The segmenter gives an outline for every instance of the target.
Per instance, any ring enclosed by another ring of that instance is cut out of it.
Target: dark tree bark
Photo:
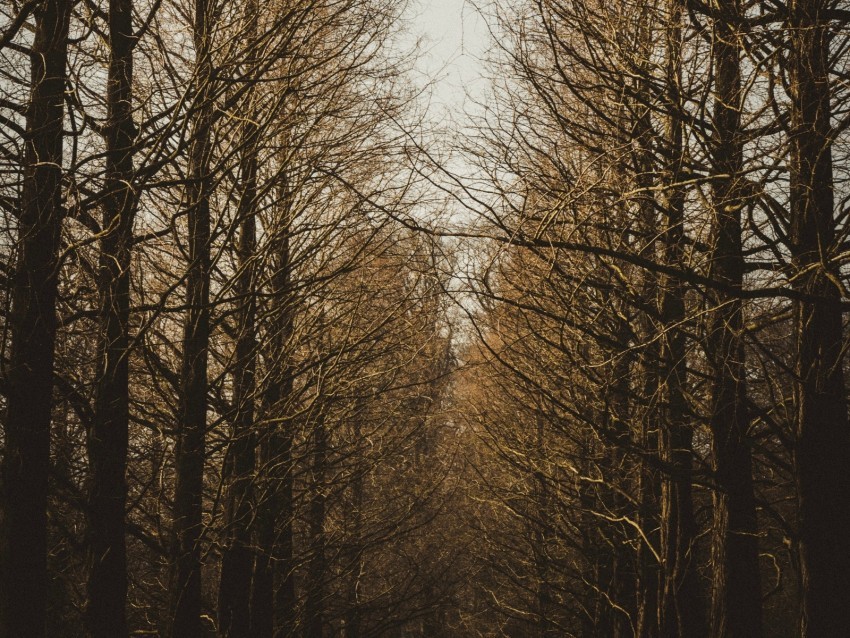
[[[224,465],[225,499],[225,533],[218,601],[218,621],[220,635],[236,638],[248,637],[250,628],[250,597],[254,555],[251,547],[252,513],[251,490],[256,458],[255,406],[257,341],[256,336],[256,223],[258,187],[258,143],[259,129],[254,118],[249,116],[243,128],[240,168],[241,192],[238,213],[241,224],[238,252],[238,272],[234,291],[240,305],[238,313],[238,332],[235,356],[233,401],[234,407],[232,442]],[[246,13],[252,35],[256,33],[257,2],[247,3]],[[253,56],[248,56],[247,66],[253,62]],[[247,95],[249,106],[252,95]]]
[[[635,632],[636,638],[656,638],[659,634],[659,609],[661,581],[660,576],[660,565],[655,552],[660,545],[659,526],[661,493],[658,473],[648,460],[643,460],[640,467],[638,490],[640,500],[639,523],[645,536],[638,548],[635,560],[638,573],[637,614]],[[658,431],[650,428],[648,423],[644,422],[642,434],[642,446],[650,454],[658,450]]]
[[[280,189],[281,217],[277,238],[275,271],[272,277],[272,294],[274,307],[270,329],[271,347],[269,378],[263,396],[266,418],[260,434],[260,470],[264,475],[264,487],[257,508],[256,551],[251,606],[251,634],[253,638],[285,637],[294,635],[296,608],[297,604],[293,575],[293,487],[292,450],[294,435],[292,422],[285,418],[286,405],[293,392],[293,380],[288,351],[293,329],[291,282],[289,203],[290,197],[285,185]]]
[[[623,352],[611,354],[609,386],[606,399],[606,412],[609,423],[608,428],[612,441],[609,463],[612,475],[621,484],[610,490],[611,509],[619,517],[634,521],[635,513],[629,501],[623,494],[630,493],[633,473],[633,460],[626,454],[632,440],[629,425],[631,421],[631,411],[629,385],[632,367],[632,356],[628,346],[631,332],[629,324],[620,318],[628,315],[628,309],[623,307],[619,310],[615,329],[616,341],[621,345]],[[634,531],[620,521],[614,525],[614,540],[611,590],[609,595],[613,606],[612,638],[632,638],[635,634],[637,614],[637,584],[634,552],[626,541]],[[623,305],[613,299],[609,302],[612,306]]]
[[[795,289],[812,297],[811,301],[795,302],[796,356],[796,432],[794,462],[799,511],[799,538],[803,613],[801,633],[804,637],[839,636],[850,626],[850,546],[847,542],[847,531],[850,527],[850,473],[846,470],[850,453],[850,427],[848,423],[842,347],[843,333],[838,267],[830,261],[835,242],[829,54],[830,26],[824,13],[828,3],[818,0],[793,0],[788,3],[789,19],[788,75],[791,94],[790,233]]]
[[[94,416],[87,440],[90,469],[90,486],[88,498],[88,593],[87,625],[90,636],[105,638],[127,635],[126,602],[128,584],[125,533],[125,514],[127,495],[126,473],[129,418],[129,370],[130,258],[136,196],[133,189],[133,161],[134,127],[132,116],[132,89],[133,67],[132,0],[111,0],[109,10],[110,57],[107,96],[105,200],[99,269],[100,303],[100,328],[98,348],[98,376]]]
[[[711,255],[711,277],[724,286],[707,291],[711,307],[708,320],[707,354],[711,372],[711,404],[709,420],[712,433],[712,459],[716,485],[713,514],[711,635],[717,638],[758,638],[762,635],[761,598],[756,511],[753,485],[751,452],[747,434],[749,419],[747,407],[746,371],[743,337],[743,303],[734,292],[742,290],[744,273],[741,216],[744,203],[742,190],[743,142],[741,131],[741,113],[742,103],[739,35],[732,26],[732,20],[737,14],[737,2],[728,0],[721,5],[721,13],[731,19],[716,21],[712,48],[715,84],[712,149],[713,172],[719,177],[713,179],[713,239]]]
[[[310,553],[306,590],[305,613],[306,617],[305,638],[322,638],[323,632],[324,602],[324,583],[326,567],[325,558],[325,533],[324,529],[326,514],[325,479],[327,450],[327,434],[324,422],[324,414],[319,414],[315,425],[312,460],[310,474],[312,493],[310,499],[309,517]]]
[[[661,636],[699,638],[708,634],[699,589],[695,549],[698,530],[694,516],[692,493],[692,428],[689,422],[685,392],[687,381],[686,338],[682,327],[686,316],[684,284],[677,278],[666,276],[662,278],[659,307],[663,333],[661,341],[661,393],[664,403],[661,454],[671,470],[662,481],[661,522],[661,551],[663,582],[660,605]],[[680,183],[684,155],[682,122],[678,110],[681,100],[681,57],[683,8],[680,0],[672,0],[668,3],[670,24],[666,27],[666,39],[668,74],[666,81],[668,114],[665,135],[666,164],[662,176],[665,188],[660,199],[664,225],[660,241],[663,261],[667,266],[679,267],[683,264],[685,192]]]
[[[12,308],[9,323],[11,338],[11,356],[6,374],[7,404],[3,465],[4,513],[2,608],[0,612],[0,634],[6,638],[44,637],[48,581],[46,556],[47,502],[56,317],[55,312],[62,221],[64,216],[62,192],[63,124],[68,38],[72,0],[45,0],[36,11],[31,60],[31,91],[26,113],[26,131],[17,259],[12,286]]]
[[[207,0],[196,0],[193,31],[196,58],[195,101],[198,110],[193,125],[186,192],[189,234],[189,268],[186,280],[187,309],[184,327],[180,406],[181,419],[176,448],[176,477],[174,511],[175,546],[174,551],[174,578],[171,591],[173,612],[171,634],[172,638],[195,638],[202,635],[201,549],[204,464],[208,382],[207,375],[210,312],[209,305],[210,261],[210,133],[213,117],[213,105],[211,99],[212,64],[210,56],[211,8]]]
[[[256,354],[256,309],[255,276],[257,171],[256,125],[251,122],[245,126],[243,159],[241,163],[242,187],[239,210],[241,229],[238,251],[238,273],[235,292],[240,301],[238,338],[236,345],[233,400],[235,408],[232,441],[225,465],[226,499],[225,522],[226,527],[218,598],[219,631],[223,636],[248,637],[253,556],[250,544],[252,507],[251,498],[251,486],[255,464],[255,447],[256,443],[254,413]]]
[[[351,573],[346,589],[346,608],[344,631],[345,638],[360,638],[361,632],[360,585],[364,567],[362,542],[363,526],[364,485],[363,473],[356,467],[350,483],[351,499],[351,513],[347,520],[351,527],[351,531],[346,561]],[[358,442],[362,440],[361,436],[362,432],[358,408],[355,412],[355,422],[353,428],[353,440]]]
[[[548,481],[542,467],[547,453],[544,436],[544,420],[538,413],[535,418],[536,438],[537,467],[534,472],[533,490],[539,521],[535,521],[532,536],[532,551],[534,564],[536,609],[537,617],[537,635],[541,638],[550,638],[555,635],[557,629],[552,620],[554,605],[550,580],[551,560],[549,554],[549,530],[546,522],[550,515],[552,505]]]
[[[655,339],[656,331],[655,318],[643,310],[637,315],[636,334],[640,355],[636,363],[640,383],[639,402],[645,406],[639,420],[639,431],[636,437],[644,454],[637,469],[638,521],[643,535],[635,559],[637,575],[637,589],[635,633],[637,638],[657,638],[659,631],[659,612],[661,581],[661,566],[659,561],[661,484],[659,473],[651,458],[660,456],[660,413],[658,402],[660,347]],[[632,107],[639,116],[635,118],[632,159],[639,187],[642,191],[637,227],[639,236],[654,239],[658,223],[656,201],[652,194],[653,155],[650,147],[653,134],[649,111],[638,102]],[[637,292],[643,300],[652,300],[657,293],[659,278],[655,272],[643,270]],[[649,28],[644,28],[636,40],[642,50],[648,50],[652,41]],[[651,239],[641,248],[649,255],[657,253],[656,240]],[[633,91],[639,95],[645,82],[639,81]]]
[[[657,363],[660,355],[658,344],[652,341],[653,323],[647,315],[641,315],[638,326],[638,338],[643,345],[640,366],[642,398],[647,410],[640,420],[639,442],[645,456],[639,463],[637,491],[639,501],[638,520],[642,533],[642,541],[638,547],[635,559],[637,573],[637,610],[635,628],[635,638],[657,638],[660,629],[661,569],[658,553],[661,546],[660,529],[661,482],[658,469],[651,461],[651,457],[659,455],[661,443],[659,410],[653,397],[659,386]],[[647,299],[651,298],[656,279],[652,273],[644,272],[641,287]],[[647,222],[653,217],[647,216]]]

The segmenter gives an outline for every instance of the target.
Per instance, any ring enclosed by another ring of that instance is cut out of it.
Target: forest
[[[0,24],[0,638],[76,637],[249,638],[840,638],[850,633],[850,424],[847,383],[850,294],[850,3],[834,0],[462,0],[486,23],[489,43],[479,65],[487,89],[468,95],[463,111],[439,115],[432,78],[419,72],[428,47],[413,27],[421,0],[2,0]]]

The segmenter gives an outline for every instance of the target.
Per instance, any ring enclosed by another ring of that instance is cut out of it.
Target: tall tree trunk
[[[308,566],[305,607],[306,625],[304,634],[306,638],[322,638],[323,633],[325,561],[325,520],[326,516],[325,473],[327,450],[327,433],[324,422],[324,414],[320,413],[315,424],[312,460],[310,475],[312,491],[309,512],[310,558]]]
[[[635,513],[629,499],[623,496],[632,490],[633,462],[627,453],[632,437],[629,426],[632,418],[630,400],[630,378],[632,366],[632,358],[629,346],[631,331],[627,321],[618,320],[616,339],[621,348],[620,352],[611,354],[609,386],[606,390],[606,415],[609,433],[613,438],[609,453],[609,469],[611,480],[619,483],[608,490],[611,510],[618,517],[634,521]],[[612,524],[613,560],[611,591],[609,595],[613,608],[612,638],[634,637],[637,614],[637,585],[634,553],[628,542],[634,531],[622,522]],[[614,307],[623,305],[614,298],[608,302]],[[625,308],[620,308],[618,314],[625,317],[629,311]]]
[[[637,612],[635,634],[637,638],[656,638],[659,634],[660,566],[655,553],[660,546],[659,526],[661,493],[658,473],[648,460],[643,460],[640,465],[638,490],[639,498],[639,523],[644,536],[638,548],[635,560],[638,573]],[[642,445],[647,454],[652,454],[658,450],[658,431],[650,428],[650,424],[644,419],[642,438]]]
[[[637,638],[657,638],[659,631],[659,613],[661,578],[659,561],[661,484],[658,469],[650,460],[660,455],[660,410],[658,404],[660,346],[656,339],[657,331],[655,317],[643,310],[637,316],[636,335],[640,354],[637,365],[640,382],[639,403],[645,406],[638,423],[639,431],[636,436],[644,455],[637,468],[638,520],[642,534],[635,559],[637,575],[637,605],[635,633]],[[632,109],[642,114],[636,117],[632,134],[633,146],[632,160],[639,190],[639,217],[636,225],[640,241],[638,249],[650,255],[656,254],[658,218],[656,201],[653,195],[653,155],[651,144],[653,133],[650,111],[637,100]],[[639,297],[648,302],[654,298],[660,285],[658,274],[644,269],[638,289]],[[637,39],[636,47],[648,53],[653,43],[650,27],[646,26]],[[644,82],[638,82],[631,90],[640,97],[646,89]]]
[[[670,468],[662,483],[661,522],[661,539],[664,582],[660,607],[661,635],[666,638],[700,638],[707,634],[698,583],[697,563],[695,553],[697,530],[692,501],[692,428],[688,422],[685,392],[687,381],[686,338],[682,324],[686,317],[684,284],[674,277],[666,276],[661,283],[660,313],[662,325],[662,395],[665,406],[662,431],[662,455]],[[665,135],[666,165],[663,176],[665,189],[661,198],[662,213],[666,216],[661,237],[662,260],[667,266],[678,267],[683,263],[685,191],[680,184],[684,152],[682,120],[678,112],[681,101],[681,58],[683,7],[680,0],[669,0],[669,23],[666,27],[667,66],[667,106],[669,110]]]
[[[661,546],[660,524],[661,483],[659,472],[650,459],[660,454],[661,439],[659,429],[660,420],[657,402],[659,347],[651,338],[654,333],[653,322],[643,313],[639,320],[639,339],[642,344],[641,367],[642,398],[646,407],[641,419],[639,437],[644,456],[638,468],[638,521],[643,535],[635,558],[637,574],[637,614],[635,630],[635,638],[655,638],[659,637],[660,621],[661,566],[657,554]],[[652,273],[644,272],[645,279],[641,287],[645,294],[649,300],[655,288],[656,277]]]
[[[761,600],[756,512],[753,487],[751,451],[747,437],[748,421],[742,301],[735,293],[743,288],[744,264],[741,229],[743,145],[741,133],[741,111],[742,105],[739,36],[731,22],[738,13],[736,0],[724,0],[720,11],[729,18],[716,21],[712,48],[715,83],[715,109],[713,117],[712,162],[716,178],[712,180],[714,221],[710,276],[724,287],[707,291],[711,307],[708,320],[707,353],[712,376],[710,423],[712,434],[712,459],[716,485],[713,514],[711,635],[716,638],[758,638],[762,635]]]
[[[224,467],[226,488],[225,523],[226,528],[219,588],[218,609],[219,631],[223,636],[242,637],[250,635],[250,598],[253,563],[250,520],[252,515],[251,488],[255,466],[256,435],[254,418],[256,382],[256,269],[255,264],[258,163],[258,127],[253,117],[248,117],[243,127],[240,169],[241,191],[238,213],[241,224],[238,252],[238,273],[234,291],[240,304],[238,333],[236,345],[233,400],[234,410],[232,443]],[[257,7],[255,0],[250,0],[246,6],[246,17],[252,37],[256,35]],[[249,54],[246,64],[249,72],[256,58]],[[252,91],[247,94],[250,114],[254,111],[251,104]]]
[[[291,283],[289,193],[285,184],[280,190],[279,199],[282,204],[275,269],[272,279],[272,295],[274,308],[269,332],[272,336],[269,377],[263,396],[266,417],[260,437],[260,471],[265,474],[263,481],[264,489],[258,505],[257,518],[257,540],[251,606],[251,637],[256,638],[284,637],[294,635],[296,604],[293,570],[293,495],[292,449],[294,438],[292,423],[286,419],[287,403],[293,393],[293,380],[289,354],[293,325]]]
[[[796,433],[794,461],[799,509],[799,538],[803,601],[802,635],[808,638],[843,635],[850,626],[850,546],[847,542],[847,532],[850,527],[850,472],[846,471],[850,448],[842,348],[843,326],[837,268],[830,260],[835,241],[829,60],[830,25],[824,13],[827,3],[820,0],[790,0],[789,76],[791,97],[790,227],[792,259],[795,271],[794,288],[813,299],[795,302],[796,356]]]
[[[350,566],[351,577],[347,585],[347,593],[344,637],[349,638],[360,638],[360,584],[363,571],[363,548],[361,544],[363,515],[364,489],[363,473],[355,466],[350,486],[352,502],[351,513],[347,520],[352,529],[347,561]],[[356,420],[353,427],[354,441],[358,443],[362,442],[359,410],[355,410],[354,416]]]
[[[534,469],[533,486],[533,494],[536,501],[536,520],[533,524],[532,541],[532,550],[534,567],[537,622],[537,634],[539,638],[551,638],[556,632],[556,627],[552,620],[554,604],[550,579],[551,561],[549,554],[549,530],[546,523],[550,518],[552,505],[550,491],[544,467],[547,452],[544,434],[544,419],[539,413],[535,415],[536,437],[535,441],[536,463],[538,467]]]
[[[45,0],[37,11],[31,57],[31,92],[26,114],[26,132],[17,260],[13,282],[10,319],[11,355],[6,378],[7,407],[3,464],[4,514],[2,609],[0,613],[0,635],[9,638],[44,636],[48,579],[46,562],[47,508],[54,356],[56,326],[55,307],[58,277],[61,227],[64,214],[62,202],[63,123],[68,37],[72,0]]]
[[[243,638],[249,635],[251,581],[253,566],[250,519],[252,514],[251,486],[255,464],[255,447],[256,443],[254,413],[255,404],[256,336],[256,270],[255,266],[257,193],[257,127],[252,118],[248,118],[243,131],[241,173],[241,194],[238,214],[241,221],[238,255],[239,272],[234,290],[240,305],[238,335],[236,345],[233,394],[234,410],[232,441],[224,467],[226,488],[225,533],[218,601],[219,632],[224,636]],[[249,2],[250,19],[256,19],[256,4]]]
[[[106,200],[104,206],[99,272],[100,282],[100,329],[98,349],[98,375],[94,417],[87,441],[90,470],[90,488],[88,498],[88,595],[87,626],[90,636],[106,638],[127,635],[126,602],[128,584],[125,533],[125,515],[127,495],[126,474],[129,420],[129,365],[130,265],[133,225],[136,197],[132,186],[134,131],[132,116],[133,39],[132,28],[132,0],[110,0],[109,15],[110,58],[107,94],[106,151]]]
[[[213,118],[213,105],[211,101],[210,8],[207,0],[196,0],[193,30],[196,60],[195,100],[198,110],[193,126],[186,191],[189,234],[189,268],[186,280],[186,295],[187,309],[184,325],[180,407],[181,415],[176,451],[176,479],[174,509],[175,551],[174,579],[171,590],[173,613],[171,638],[195,638],[202,635],[201,549],[204,463],[208,381],[207,376],[209,333],[210,233],[210,130]]]

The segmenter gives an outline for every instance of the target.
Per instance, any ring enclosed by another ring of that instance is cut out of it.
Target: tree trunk
[[[790,218],[791,251],[795,271],[794,288],[813,299],[795,302],[796,340],[796,433],[794,461],[799,509],[799,540],[803,601],[802,635],[808,638],[843,635],[850,624],[850,546],[847,542],[847,531],[850,527],[850,473],[847,469],[850,447],[842,353],[843,329],[837,268],[830,260],[835,244],[829,56],[830,26],[822,12],[826,3],[816,0],[795,0],[789,3],[790,18],[789,75],[791,97]]]
[[[671,469],[662,481],[661,524],[661,539],[664,582],[660,606],[661,636],[699,638],[707,634],[698,584],[697,562],[694,554],[697,534],[692,498],[692,428],[688,422],[685,392],[687,381],[686,338],[682,324],[686,316],[684,287],[680,280],[669,276],[661,278],[660,314],[662,325],[661,395],[665,403],[662,432],[662,456]],[[668,112],[665,139],[667,162],[663,176],[665,189],[661,198],[662,213],[666,216],[661,239],[663,261],[667,266],[680,267],[683,260],[685,191],[678,183],[681,179],[683,155],[683,127],[678,111],[681,100],[681,60],[683,8],[679,0],[671,0],[668,5],[670,12],[666,35],[668,73],[667,82]]]
[[[287,403],[293,392],[293,378],[288,358],[293,325],[292,311],[289,211],[287,204],[289,196],[284,185],[279,196],[283,207],[277,246],[277,261],[272,279],[272,295],[275,306],[270,331],[272,337],[269,378],[264,394],[266,418],[260,437],[261,445],[260,472],[265,474],[263,482],[265,488],[259,501],[257,515],[257,544],[251,605],[251,635],[255,638],[285,637],[294,635],[296,603],[293,573],[293,490],[292,449],[294,437],[292,423],[285,419]],[[275,616],[280,619],[276,628]]]
[[[660,455],[659,410],[655,403],[659,383],[658,374],[659,345],[651,340],[654,333],[653,322],[645,315],[641,315],[639,323],[639,341],[643,343],[641,361],[641,380],[643,400],[647,407],[645,413],[640,420],[640,443],[645,457],[640,461],[637,490],[639,501],[638,521],[643,535],[635,559],[637,573],[637,614],[635,630],[635,638],[657,638],[659,634],[661,575],[661,566],[657,557],[660,547],[660,519],[661,483],[659,472],[649,458]],[[656,279],[652,273],[644,272],[645,281],[641,285],[647,299],[651,298]]]
[[[716,638],[758,638],[762,635],[761,600],[756,512],[753,488],[751,451],[747,437],[748,425],[745,354],[743,340],[743,303],[735,293],[743,288],[744,266],[741,232],[743,143],[740,130],[742,101],[738,35],[730,23],[721,19],[716,24],[712,51],[715,80],[715,105],[712,147],[713,170],[718,177],[712,180],[714,221],[710,276],[725,287],[708,291],[711,307],[708,317],[707,353],[712,377],[710,423],[712,434],[712,458],[715,481],[712,555],[712,596],[711,635]],[[722,8],[725,14],[735,15],[737,2],[726,0]]]
[[[0,635],[9,638],[44,636],[48,581],[46,555],[48,478],[50,462],[50,431],[56,322],[55,311],[62,221],[64,216],[62,201],[63,121],[68,37],[72,0],[45,0],[36,14],[31,60],[31,92],[26,114],[26,132],[17,260],[12,286],[10,319],[11,355],[6,375],[7,409],[4,438],[3,477],[4,496],[3,583]]]
[[[350,565],[351,577],[347,584],[346,593],[345,638],[360,638],[360,583],[364,566],[362,540],[363,507],[364,499],[364,487],[363,474],[356,466],[350,485],[351,493],[351,513],[346,522],[351,525],[351,530],[347,563]],[[353,427],[353,440],[358,443],[362,442],[359,410],[355,410],[355,423]]]
[[[660,483],[657,472],[653,468],[650,462],[645,460],[641,464],[638,491],[640,498],[639,523],[645,537],[638,547],[636,560],[638,575],[637,614],[635,634],[637,638],[656,638],[659,634],[660,565],[654,552],[660,545],[658,526],[660,515]],[[643,445],[648,454],[658,449],[658,431],[650,431],[645,426],[643,434]]]
[[[241,171],[242,190],[239,207],[241,230],[238,249],[239,272],[234,290],[240,303],[238,336],[236,345],[233,395],[234,411],[232,441],[224,469],[226,489],[225,532],[218,603],[219,631],[221,635],[242,638],[249,635],[251,582],[253,565],[253,557],[250,545],[252,506],[250,495],[255,463],[255,437],[254,409],[256,357],[256,311],[255,276],[257,173],[257,126],[250,117],[243,130]]]
[[[90,488],[88,498],[89,537],[88,541],[87,626],[90,636],[106,638],[127,635],[126,602],[128,584],[125,533],[125,515],[127,495],[126,471],[128,447],[129,412],[129,361],[130,269],[131,247],[136,196],[132,185],[134,132],[132,116],[133,37],[132,30],[132,0],[110,0],[109,16],[110,60],[107,94],[106,153],[106,200],[104,205],[100,263],[100,327],[98,350],[98,375],[94,417],[87,441],[90,470]]]
[[[535,417],[536,439],[535,437],[536,467],[534,471],[532,494],[536,502],[536,516],[538,520],[533,522],[532,543],[532,551],[534,568],[537,623],[537,634],[539,638],[550,638],[556,634],[556,627],[552,620],[554,604],[551,588],[551,560],[549,554],[549,530],[545,522],[551,518],[552,501],[546,475],[543,468],[547,453],[544,433],[544,420],[539,413]]]
[[[660,345],[656,339],[657,331],[656,318],[645,310],[637,315],[636,336],[640,348],[637,366],[640,382],[639,403],[645,406],[638,422],[639,431],[636,436],[644,455],[637,468],[638,520],[642,534],[635,559],[637,578],[635,634],[637,638],[657,638],[659,631],[659,611],[661,582],[660,565],[657,558],[660,547],[660,519],[661,483],[658,469],[650,460],[660,455],[660,410],[658,404]],[[652,194],[654,162],[652,147],[653,129],[649,110],[641,107],[639,100],[632,108],[641,115],[636,118],[632,135],[633,143],[632,163],[637,183],[641,192],[637,225],[638,235],[643,241],[637,248],[650,255],[657,254],[656,239],[658,224],[657,204]],[[660,285],[658,274],[644,269],[638,289],[639,297],[648,302],[654,298]],[[636,39],[636,46],[648,53],[653,43],[652,33],[647,24]],[[640,97],[647,88],[644,82],[639,82],[631,90]]]
[[[627,322],[619,320],[616,335],[623,352],[611,354],[610,375],[606,410],[609,421],[609,433],[614,439],[609,454],[612,480],[620,482],[620,486],[609,490],[610,507],[616,516],[634,520],[635,513],[629,499],[623,497],[632,490],[633,462],[626,452],[631,442],[630,422],[632,417],[629,396],[629,385],[632,366],[631,351],[628,347],[630,338],[630,329]],[[635,633],[637,613],[637,585],[634,553],[628,541],[634,531],[620,521],[612,526],[613,554],[612,581],[610,595],[613,617],[612,638],[632,638]],[[622,308],[622,316],[627,316],[627,309]],[[612,306],[619,305],[616,300],[611,299]]]
[[[175,552],[175,574],[171,592],[173,611],[171,634],[172,638],[195,638],[202,635],[201,549],[204,463],[208,381],[207,374],[209,335],[210,227],[210,129],[213,118],[213,105],[211,101],[210,10],[206,0],[197,0],[193,27],[196,59],[196,103],[199,109],[193,126],[193,138],[190,150],[188,183],[186,187],[189,234],[189,268],[186,280],[187,311],[184,325],[180,407],[181,421],[176,450],[176,479],[174,508]]]
[[[312,494],[310,499],[309,520],[309,529],[311,552],[308,568],[305,608],[306,619],[305,638],[322,638],[323,633],[325,560],[325,535],[324,530],[326,513],[325,494],[325,471],[327,452],[327,434],[324,423],[324,414],[319,414],[315,425],[312,460],[312,465],[310,469]]]

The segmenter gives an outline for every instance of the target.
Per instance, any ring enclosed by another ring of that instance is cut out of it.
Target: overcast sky
[[[411,9],[414,22],[411,30],[417,35],[423,37],[423,53],[418,64],[423,73],[436,77],[433,96],[434,107],[446,109],[452,117],[460,118],[465,89],[475,92],[484,86],[481,66],[479,61],[486,50],[489,37],[485,22],[467,0],[415,0]]]

